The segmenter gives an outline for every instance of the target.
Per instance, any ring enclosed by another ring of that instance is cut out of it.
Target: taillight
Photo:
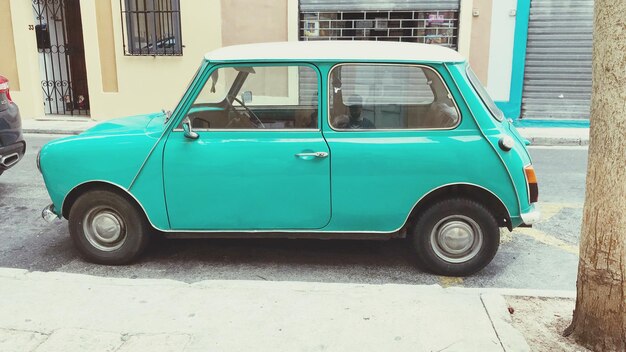
[[[2,76],[0,76],[0,94],[3,93],[6,95],[9,101],[13,101],[12,100],[10,96],[9,85],[9,80]]]
[[[535,171],[532,165],[529,165],[524,168],[529,194],[529,202],[534,203],[538,201],[538,185],[536,176]]]

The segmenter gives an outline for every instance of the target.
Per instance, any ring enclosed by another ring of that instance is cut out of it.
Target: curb
[[[343,287],[350,286],[354,287],[377,286],[396,286],[401,287],[405,286],[416,287],[426,290],[444,290],[449,292],[465,294],[511,296],[549,298],[563,298],[574,299],[577,291],[504,288],[481,288],[449,287],[445,288],[438,284],[428,285],[394,284],[364,284],[282,281],[244,280],[203,280],[191,283],[177,280],[144,278],[136,279],[109,277],[52,271],[46,272],[23,269],[0,267],[0,278],[25,279],[32,278],[50,280],[61,280],[65,279],[92,284],[109,284],[119,286],[160,286],[219,287],[230,287],[234,285],[239,287],[243,285],[252,286],[268,282],[275,286],[287,287],[292,284],[297,284],[320,292],[331,287]]]
[[[84,130],[78,129],[67,130],[49,129],[39,129],[23,128],[22,131],[23,133],[32,134],[44,134],[65,135],[77,135],[83,132],[84,132]]]
[[[585,146],[589,145],[589,138],[564,138],[542,137],[525,137],[531,142],[530,146]]]
[[[516,329],[512,326],[512,320],[508,311],[508,305],[505,300],[504,297],[498,294],[488,293],[479,295],[482,303],[496,333],[504,351],[510,352],[514,351],[525,352],[529,352],[530,348],[524,336]]]
[[[576,290],[556,290],[534,289],[501,288],[479,288],[449,287],[448,290],[453,291],[457,290],[468,293],[485,294],[494,294],[503,296],[524,297],[551,298],[559,298],[576,299]]]

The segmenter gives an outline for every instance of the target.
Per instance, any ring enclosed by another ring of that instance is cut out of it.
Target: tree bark
[[[590,124],[590,140],[585,202],[583,212],[577,285],[577,297],[573,320],[569,329],[579,344],[596,351],[626,351],[626,1],[596,0],[594,20],[592,98]]]

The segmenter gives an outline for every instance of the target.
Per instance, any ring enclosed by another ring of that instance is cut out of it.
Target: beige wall
[[[287,21],[288,15],[288,4],[287,0],[221,0],[222,28],[222,38],[224,46],[239,44],[280,41],[286,41],[288,38]]]
[[[118,92],[118,86],[117,65],[115,51],[115,42],[113,24],[113,17],[111,5],[110,1],[96,1],[96,15],[98,39],[98,45],[100,60],[100,67],[102,83],[102,88],[103,92]]]
[[[35,31],[29,29],[29,25],[34,25],[34,18],[32,5],[32,1],[14,0],[0,0],[9,3],[12,28],[14,38],[13,42],[15,50],[14,53],[17,66],[17,75],[19,78],[19,90],[13,85],[11,89],[11,96],[20,109],[21,117],[26,118],[40,117],[44,115],[43,95],[41,85],[41,79],[39,75],[39,56],[36,43]]]
[[[242,44],[265,42],[285,41],[289,39],[288,22],[288,0],[221,0],[222,28],[222,42],[224,46]],[[265,96],[267,87],[271,87],[272,94],[287,95],[289,91],[297,95],[297,75],[294,82],[289,82],[289,72],[287,68],[282,69],[256,68],[255,79],[251,80],[252,85],[245,87],[252,90],[256,96],[252,104],[261,104],[272,99]],[[276,87],[285,88],[285,91],[276,91]]]
[[[162,108],[173,109],[200,63],[205,53],[221,46],[221,16],[219,0],[197,1],[181,1],[182,36],[184,45],[183,56],[159,57],[146,56],[138,57],[124,55],[123,50],[119,0],[98,0],[94,1],[81,1],[81,11],[89,92],[92,118],[98,120],[156,111]],[[32,1],[16,0],[0,0],[0,17],[2,24],[12,23],[15,61],[17,65],[17,74],[9,74],[9,78],[13,81],[12,75],[19,77],[19,91],[13,83],[12,96],[20,108],[24,119],[45,117],[37,48],[34,30],[29,30],[29,25],[34,25]],[[9,35],[5,28],[0,27],[2,52],[9,41],[2,36]],[[0,69],[10,71],[10,65],[0,61]],[[9,12],[11,22],[5,21]]]
[[[484,85],[488,84],[489,59],[490,53],[490,43],[492,16],[493,0],[474,0],[474,10],[478,11],[478,17],[472,17],[471,46],[469,60],[473,70]]]
[[[472,31],[472,12],[473,4],[475,0],[460,0],[459,27],[458,52],[467,58],[470,56],[471,39]]]
[[[182,36],[184,45],[183,56],[124,56],[123,49],[119,0],[81,1],[81,10],[90,101],[92,118],[99,120],[174,108],[205,53],[221,46],[245,43],[292,40],[298,40],[298,0],[229,0],[181,1]],[[14,37],[14,54],[0,62],[0,69],[8,71],[13,83],[13,97],[19,105],[24,118],[44,117],[39,60],[34,32],[27,27],[34,24],[32,1],[14,0],[0,0],[0,38],[3,51],[11,53],[9,37]],[[482,80],[487,71],[489,37],[484,22],[492,0],[461,0],[459,39],[459,51],[471,59]],[[481,7],[481,18],[472,18],[472,8]],[[477,54],[485,55],[484,60],[475,58]],[[6,20],[10,12],[10,22]]]
[[[81,10],[84,36],[86,61],[92,118],[98,120],[157,111],[162,108],[173,109],[183,93],[189,81],[201,62],[205,53],[221,46],[221,16],[219,0],[198,1],[181,1],[182,40],[184,47],[182,56],[125,56],[123,52],[122,33],[120,15],[120,2],[116,0],[105,0],[111,3],[115,61],[117,65],[117,92],[108,92],[103,89],[106,81],[112,73],[101,72],[101,65],[109,64],[101,60],[99,41],[98,25],[96,20],[97,10],[95,3],[90,1],[81,2]]]
[[[10,0],[0,0],[0,75],[2,75],[9,79],[11,89],[18,92],[20,89],[15,50],[14,39],[11,16],[10,5]]]

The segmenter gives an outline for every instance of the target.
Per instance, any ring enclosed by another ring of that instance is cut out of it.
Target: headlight
[[[36,160],[37,169],[38,169],[41,174],[40,155],[41,157],[41,149],[40,149],[37,155]]]

